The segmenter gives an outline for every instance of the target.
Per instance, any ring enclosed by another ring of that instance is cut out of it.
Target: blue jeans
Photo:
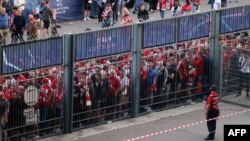
[[[162,18],[164,18],[165,14],[165,10],[160,10],[161,19]]]

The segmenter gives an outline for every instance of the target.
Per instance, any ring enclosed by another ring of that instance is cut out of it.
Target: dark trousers
[[[244,73],[240,72],[240,83],[238,91],[239,89],[239,94],[240,96],[243,87],[246,88],[246,94],[249,95],[250,80],[250,73]]]
[[[24,41],[23,36],[23,31],[13,31],[12,35],[11,33],[12,42],[14,43],[18,42],[18,40],[23,41]]]
[[[104,7],[102,6],[98,6],[98,22],[102,22],[103,19],[102,16],[104,9]],[[104,4],[103,3],[103,5],[104,5]]]
[[[212,138],[213,139],[215,135],[216,127],[216,119],[213,118],[217,118],[215,117],[219,116],[219,110],[217,110],[211,109],[207,114],[207,118],[208,122],[207,120],[207,126],[209,133],[209,138]],[[212,119],[214,120],[211,120]]]

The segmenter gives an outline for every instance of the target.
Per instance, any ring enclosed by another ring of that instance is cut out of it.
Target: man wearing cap
[[[216,127],[216,119],[219,115],[220,111],[219,113],[219,105],[218,107],[219,100],[219,96],[217,92],[216,91],[216,86],[214,85],[212,85],[210,89],[211,93],[210,94],[207,98],[207,100],[205,106],[204,105],[205,110],[205,114],[207,121],[207,125],[209,133],[207,137],[206,136],[205,140],[214,140],[215,133]]]

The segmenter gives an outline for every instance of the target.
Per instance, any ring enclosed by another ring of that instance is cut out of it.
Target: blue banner
[[[51,39],[43,41],[26,42],[24,43],[17,44],[5,46],[3,46],[2,57],[3,55],[2,66],[2,74],[16,73],[19,72],[24,71],[46,67],[63,64],[62,63],[62,38],[54,38],[56,39]]]
[[[234,32],[242,30],[249,29],[250,27],[250,8],[249,6],[247,7],[241,7],[230,9],[223,10],[221,13],[221,18],[220,16],[221,24],[221,29],[220,33],[222,34],[227,33]]]
[[[169,20],[159,21],[147,23],[144,24],[143,37],[143,48],[146,48],[156,46],[173,43],[176,41],[176,21],[175,19],[171,19]]]
[[[76,59],[77,61],[89,59],[96,57],[101,57],[109,55],[117,54],[131,51],[131,35],[132,30],[131,27],[121,27],[123,28],[114,29],[110,29],[102,31],[85,33],[80,35],[76,35]]]
[[[195,15],[191,16],[191,15],[184,17],[180,18],[179,21],[179,28],[178,41],[184,41],[191,40],[204,37],[208,37],[210,32],[211,18],[210,13],[202,13],[204,14]]]
[[[57,11],[57,17],[58,21],[65,21],[78,20],[83,18],[83,0],[52,0],[51,3],[51,7]]]

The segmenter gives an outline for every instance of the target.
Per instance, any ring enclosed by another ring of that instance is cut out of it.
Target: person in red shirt
[[[201,78],[201,80],[202,80],[204,73],[204,60],[202,56],[202,54],[203,53],[199,52],[197,57],[195,59],[195,67],[197,71],[197,78]]]
[[[192,6],[190,0],[186,0],[186,4],[182,6],[182,14],[186,14],[192,11]]]
[[[202,0],[191,0],[192,4],[192,11],[194,12],[198,12],[200,7],[200,1]]]
[[[181,54],[181,58],[178,63],[177,69],[178,73],[178,80],[181,85],[181,88],[182,90],[186,88],[187,75],[188,71],[187,66],[187,59],[185,58],[185,54]]]
[[[47,78],[43,78],[41,82],[42,84],[40,88],[40,92],[39,99],[38,107],[40,108],[40,121],[45,121],[49,119],[51,115],[50,113],[51,99],[52,93],[52,89],[49,84],[49,81],[51,81]],[[45,128],[49,126],[48,124],[50,123],[47,123],[52,121],[49,121],[47,122],[42,123],[40,128]],[[45,133],[46,135],[47,130],[43,132]]]
[[[191,102],[190,100],[191,104],[193,102],[192,97],[193,92],[194,94],[194,89],[193,89],[195,84],[195,80],[196,78],[197,72],[192,63],[189,63],[189,68],[187,76],[187,84],[186,84],[188,88],[188,94],[190,98]]]
[[[127,25],[133,23],[133,21],[131,17],[127,8],[125,7],[124,6],[123,11],[121,18],[121,24]]]
[[[219,95],[216,91],[216,86],[214,85],[212,85],[210,89],[211,93],[207,98],[207,100],[205,106],[204,105],[205,110],[205,114],[207,121],[207,126],[209,133],[209,135],[204,139],[207,140],[214,140],[215,133],[216,127],[216,119],[219,115],[219,112],[220,114],[218,103],[219,105]]]
[[[5,82],[5,81],[4,77],[0,76],[0,90],[2,90],[3,86],[3,85]]]
[[[116,75],[114,70],[111,70],[110,73],[109,77],[107,78],[109,82],[109,90],[107,98],[107,102],[108,106],[113,106],[111,107],[108,109],[107,109],[109,113],[113,113],[113,115],[111,115],[114,120],[116,112],[117,109],[118,99],[117,95],[118,97],[118,93],[120,86],[120,82]]]
[[[167,5],[167,0],[159,0],[159,5],[161,18],[164,18],[165,13]]]

